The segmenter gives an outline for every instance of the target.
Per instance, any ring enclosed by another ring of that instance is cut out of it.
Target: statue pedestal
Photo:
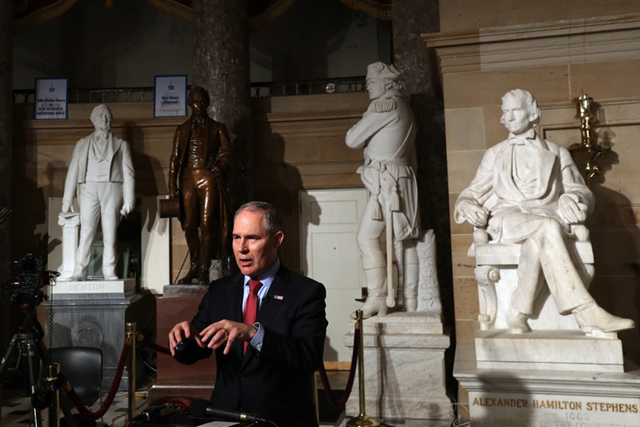
[[[153,405],[167,398],[209,399],[215,384],[216,372],[215,357],[199,361],[192,365],[185,365],[179,363],[169,355],[159,353],[157,357],[157,381],[148,392],[147,405]],[[185,320],[191,320],[196,313],[200,302],[209,287],[205,285],[165,285],[163,291],[163,297],[157,299],[157,343],[162,346],[168,346],[168,334],[175,324]]]
[[[126,338],[126,323],[138,321],[137,305],[143,297],[135,293],[135,279],[122,279],[124,280],[103,281],[99,280],[72,282],[59,282],[54,286],[49,287],[49,300],[41,304],[49,311],[52,328],[51,337],[52,347],[82,346],[100,348],[103,354],[103,371],[102,390],[108,391],[113,383]],[[118,390],[125,391],[128,387],[128,373],[125,368]]]
[[[583,336],[579,337],[567,331],[558,331],[554,339],[542,336],[538,346],[533,334],[520,335],[524,340],[506,336],[492,343],[485,337],[481,339],[476,338],[475,344],[457,345],[454,375],[462,387],[469,392],[469,413],[473,427],[494,427],[499,425],[549,427],[561,426],[572,427],[618,426],[640,427],[640,394],[640,368],[627,366],[627,373],[620,370],[621,347],[618,339],[599,339]],[[487,364],[485,359],[492,354],[491,364]],[[564,340],[559,336],[563,333],[567,335]],[[556,354],[545,355],[548,350]],[[556,359],[551,364],[547,359]]]
[[[422,312],[399,312],[380,317],[374,316],[363,321],[365,396],[365,409],[368,416],[381,420],[450,420],[451,401],[446,394],[444,352],[450,347],[450,336],[444,332],[440,316]],[[351,395],[346,406],[347,419],[360,413],[358,379],[356,379]],[[345,345],[353,349],[354,337],[353,331],[345,336]]]
[[[482,331],[476,329],[475,340],[476,361],[478,369],[516,369],[573,370],[603,372],[624,372],[624,365],[621,340],[615,338],[599,338],[589,337],[579,331],[559,331],[541,330],[523,334],[512,334],[505,330]]]

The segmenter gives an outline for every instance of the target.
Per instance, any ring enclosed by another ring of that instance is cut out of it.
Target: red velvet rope
[[[343,408],[351,393],[354,379],[355,377],[355,370],[358,360],[358,356],[360,344],[360,329],[356,329],[354,335],[354,342],[352,355],[351,366],[347,383],[344,393],[340,399],[336,401],[333,397],[332,390],[328,380],[324,364],[320,366],[318,370],[325,394],[330,404],[336,408]]]
[[[138,339],[142,344],[159,353],[170,355],[170,351],[168,348],[160,346],[160,345],[149,340],[140,334],[138,334]]]
[[[123,349],[121,356],[115,375],[114,380],[107,396],[101,408],[97,412],[92,412],[88,409],[86,407],[80,398],[73,389],[71,386],[70,389],[67,393],[78,410],[81,416],[87,420],[94,421],[102,417],[107,411],[111,405],[115,397],[115,395],[119,387],[127,358],[129,353],[130,347],[129,343],[125,343]]]

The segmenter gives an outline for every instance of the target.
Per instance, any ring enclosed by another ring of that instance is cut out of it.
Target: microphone
[[[260,422],[264,423],[269,421],[266,419],[261,417],[257,414],[229,411],[217,408],[210,405],[208,401],[201,399],[197,399],[192,402],[190,409],[190,414],[197,418],[218,418],[223,420],[241,422],[252,422],[250,423]]]

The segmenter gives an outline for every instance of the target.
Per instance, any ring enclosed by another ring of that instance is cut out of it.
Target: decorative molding
[[[469,32],[423,34],[423,40],[428,48],[435,49],[438,54],[442,74],[475,71],[488,71],[527,67],[533,67],[619,60],[624,60],[635,57],[640,58],[640,15],[634,14],[549,22],[527,25],[521,25],[487,28]]]

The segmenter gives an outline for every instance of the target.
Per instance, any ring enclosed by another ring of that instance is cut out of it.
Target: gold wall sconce
[[[585,173],[584,173],[587,184],[596,176],[601,173],[601,169],[597,162],[598,158],[602,159],[606,157],[607,153],[610,151],[610,147],[606,147],[599,144],[594,134],[593,130],[597,118],[590,112],[592,99],[581,90],[581,94],[577,99],[578,111],[581,122],[581,147],[587,150]]]

